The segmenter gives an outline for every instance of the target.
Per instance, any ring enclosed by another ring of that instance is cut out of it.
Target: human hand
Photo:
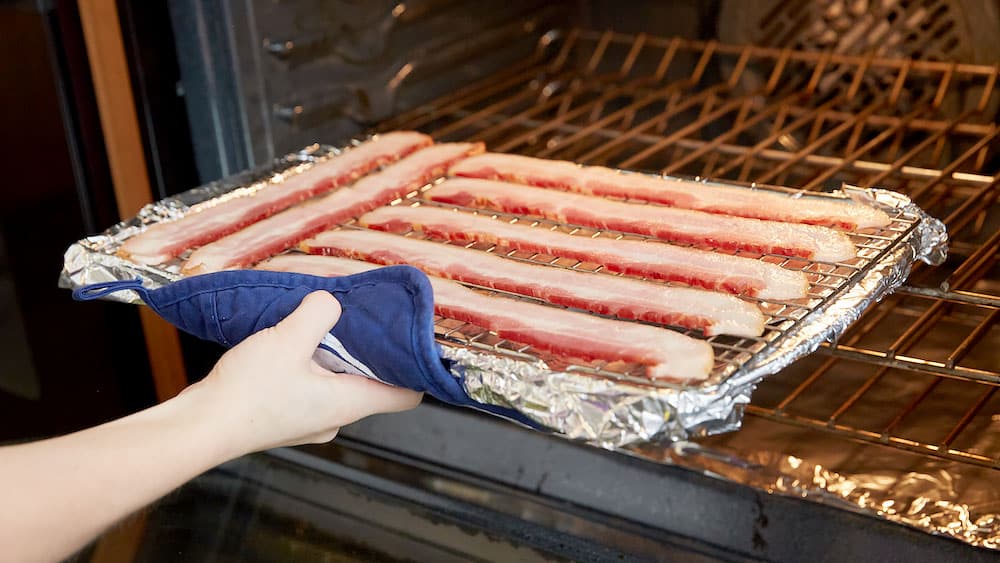
[[[211,420],[226,424],[232,431],[232,439],[237,455],[282,446],[327,442],[335,437],[340,427],[372,414],[403,411],[415,407],[421,400],[421,394],[407,389],[393,387],[361,376],[333,373],[320,367],[311,359],[321,339],[336,323],[342,313],[338,301],[327,292],[318,291],[307,295],[296,310],[274,327],[258,332],[227,352],[204,380],[188,388],[209,407]]]

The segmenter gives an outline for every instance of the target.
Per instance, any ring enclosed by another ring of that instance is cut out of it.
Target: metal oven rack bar
[[[443,141],[482,139],[494,150],[618,167],[742,182],[762,182],[818,191],[845,183],[899,190],[946,224],[952,239],[950,260],[938,269],[916,265],[906,286],[867,313],[837,342],[761,384],[748,411],[753,416],[987,467],[1000,467],[1000,440],[987,438],[1000,408],[1000,275],[996,269],[1000,237],[1000,129],[995,120],[1000,101],[996,84],[1000,67],[812,52],[572,29],[545,34],[534,57],[479,83],[461,89],[381,124],[382,129],[417,128]],[[910,423],[932,413],[939,422],[934,433]]]

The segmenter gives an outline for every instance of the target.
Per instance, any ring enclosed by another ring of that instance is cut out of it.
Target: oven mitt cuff
[[[122,290],[134,290],[156,313],[178,328],[195,336],[231,347],[258,331],[275,325],[293,311],[307,294],[317,290],[327,290],[341,303],[342,316],[320,345],[315,360],[328,369],[368,376],[389,384],[424,392],[446,403],[473,407],[531,425],[519,412],[473,401],[441,357],[434,335],[433,291],[424,273],[409,266],[391,266],[344,277],[321,277],[294,273],[251,270],[233,270],[186,278],[154,290],[145,289],[139,280],[116,281],[88,285],[73,292],[76,300],[91,300]]]

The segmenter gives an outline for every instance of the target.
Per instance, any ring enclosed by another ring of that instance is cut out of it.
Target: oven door
[[[332,560],[343,561],[591,561],[652,560],[715,561],[744,559],[736,553],[537,496],[495,482],[442,473],[428,466],[344,439],[335,447],[325,449],[328,459],[303,450],[277,450],[231,462],[192,481],[146,513],[139,543],[133,550],[135,560],[239,560],[272,561]],[[99,553],[128,550],[128,544],[104,539]]]

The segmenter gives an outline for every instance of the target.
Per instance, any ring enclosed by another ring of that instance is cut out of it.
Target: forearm
[[[202,472],[243,453],[227,434],[231,421],[215,419],[209,411],[211,405],[196,388],[171,401],[117,421],[70,435],[40,442],[0,449],[0,542],[6,555],[18,561],[55,560],[68,556],[117,521],[155,500]]]
[[[166,403],[118,421],[64,437],[0,450],[0,559],[15,561],[49,561],[67,557],[115,522],[160,497],[209,468],[249,452],[281,446],[330,441],[340,427],[371,414],[411,409],[421,401],[419,393],[389,386],[361,377],[327,372],[311,360],[317,346],[339,317],[340,305],[328,292],[315,292],[306,297],[299,308],[273,328],[260,331],[226,353],[204,380]]]

